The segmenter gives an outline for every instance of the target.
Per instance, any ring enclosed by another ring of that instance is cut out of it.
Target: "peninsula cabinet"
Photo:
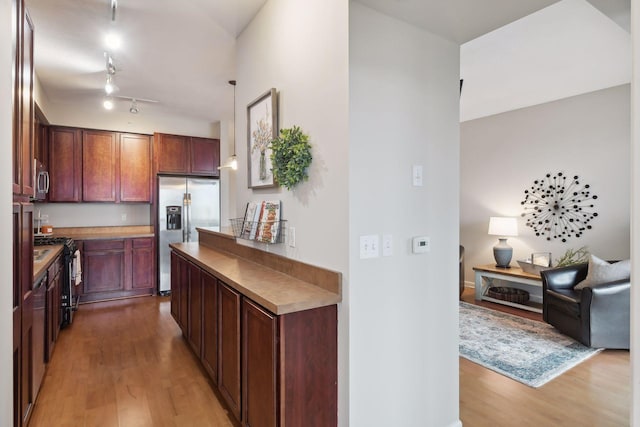
[[[235,288],[216,277],[216,272],[203,268],[174,251],[171,254],[171,311],[191,348],[199,359],[230,412],[241,425],[247,427],[308,426],[337,426],[337,305],[332,305],[281,314],[273,313]],[[192,342],[199,312],[202,343],[199,352]],[[188,326],[184,322],[184,310],[188,311]]]
[[[82,241],[82,283],[81,302],[88,302],[143,295],[152,295],[155,291],[155,276],[154,247],[153,238],[133,238],[131,239],[110,239],[88,240]]]
[[[157,173],[200,176],[211,176],[215,177],[219,176],[220,156],[220,140],[216,139],[155,133],[154,140],[156,159],[156,167]]]

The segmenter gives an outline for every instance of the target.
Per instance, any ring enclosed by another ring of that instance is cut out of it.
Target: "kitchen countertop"
[[[34,255],[33,276],[33,281],[35,282],[40,279],[40,277],[46,273],[47,269],[53,262],[57,257],[57,256],[61,254],[63,249],[63,245],[44,245],[42,246],[34,246],[34,250],[49,250],[43,257],[38,260],[37,261]]]
[[[53,233],[54,236],[60,236],[69,237],[75,240],[89,240],[112,239],[137,238],[154,237],[153,226],[105,226],[103,227],[74,227],[54,228]]]
[[[170,244],[172,249],[189,260],[218,278],[234,289],[261,305],[273,313],[278,315],[331,305],[341,302],[341,294],[329,291],[313,284],[283,273],[226,251],[217,250],[197,242],[177,243]]]

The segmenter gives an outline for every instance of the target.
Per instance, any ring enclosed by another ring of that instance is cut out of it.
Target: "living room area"
[[[515,218],[518,236],[508,237],[508,244],[513,248],[512,267],[536,253],[545,253],[554,265],[567,253],[580,250],[604,260],[628,260],[631,252],[631,172],[629,159],[631,155],[631,47],[629,2],[593,2],[571,0],[560,2],[461,46],[461,63],[460,184],[460,244],[465,247],[464,264],[465,289],[461,301],[542,322],[542,286],[530,288],[533,311],[477,300],[478,270],[496,263],[492,249],[498,242],[498,236],[487,232],[491,216]],[[460,414],[464,426],[509,425],[516,419],[523,425],[629,425],[631,386],[630,353],[625,349],[607,349],[596,354],[538,388],[527,386],[461,358],[460,363]],[[546,202],[565,189],[569,193],[578,193],[572,202],[546,213],[530,207],[532,198]]]

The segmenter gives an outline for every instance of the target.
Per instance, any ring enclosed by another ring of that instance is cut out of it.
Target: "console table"
[[[510,306],[538,313],[542,313],[542,280],[540,275],[528,274],[518,267],[504,268],[495,266],[495,264],[488,264],[473,267],[475,274],[475,299],[488,301],[496,303]],[[499,299],[491,297],[487,294],[488,289],[493,286],[506,286],[521,289],[529,292],[530,297],[528,302],[522,304]]]

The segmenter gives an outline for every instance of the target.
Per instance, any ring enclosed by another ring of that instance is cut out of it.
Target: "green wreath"
[[[281,129],[279,137],[271,141],[271,159],[273,176],[278,185],[286,187],[289,190],[302,180],[308,180],[308,175],[307,170],[312,161],[311,146],[308,142],[309,138],[297,125],[291,128]]]

